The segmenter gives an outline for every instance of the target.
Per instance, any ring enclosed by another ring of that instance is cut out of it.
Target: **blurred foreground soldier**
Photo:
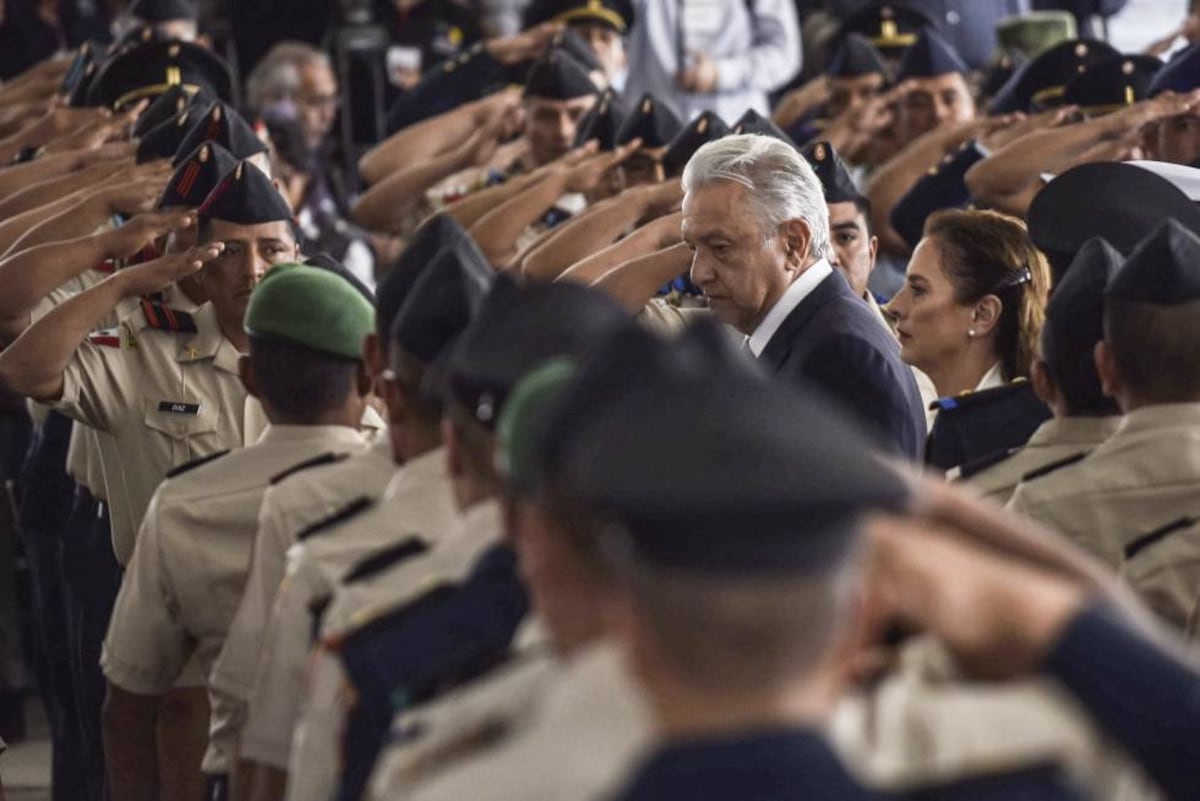
[[[682,119],[690,119],[702,111],[711,110],[728,120],[734,119],[749,107],[765,114],[769,111],[767,93],[783,87],[800,69],[800,36],[794,3],[783,0],[758,0],[752,5],[732,0],[682,5],[651,0],[633,0],[637,23],[632,29],[628,43],[629,77],[624,91],[635,98],[650,92]]]
[[[1133,252],[1107,284],[1104,306],[1104,337],[1095,350],[1095,360],[1104,393],[1114,399],[1126,416],[1117,431],[1095,450],[1083,450],[1025,479],[1015,492],[1009,506],[1047,524],[1115,569],[1140,537],[1194,513],[1200,477],[1196,453],[1200,436],[1200,356],[1194,351],[1198,333],[1193,330],[1200,293],[1200,239],[1173,221],[1166,221]]]
[[[248,392],[260,400],[270,424],[256,444],[232,453],[210,456],[174,470],[156,492],[113,614],[102,662],[111,687],[105,715],[110,782],[116,798],[154,798],[157,773],[154,722],[161,699],[194,657],[205,677],[210,673],[240,599],[251,554],[262,497],[271,476],[299,461],[331,450],[361,446],[359,428],[370,383],[361,361],[361,342],[373,323],[371,306],[348,282],[331,272],[301,265],[276,265],[255,290],[244,319],[250,354],[239,358],[238,370]],[[212,782],[221,782],[232,766],[234,744],[211,740],[202,767]],[[206,739],[208,720],[200,720],[199,731],[171,731],[172,740]],[[164,796],[185,797],[175,788],[162,788]]]
[[[1085,244],[1051,297],[1046,309],[1046,319],[1031,373],[1034,389],[1052,410],[1055,418],[1042,424],[1023,447],[988,455],[963,465],[956,475],[1001,503],[1007,502],[1019,481],[1062,460],[1096,447],[1116,431],[1121,415],[1115,402],[1104,394],[1092,355],[1096,346],[1103,338],[1103,293],[1111,276],[1116,272],[1124,258],[1104,240],[1094,239]]]
[[[919,459],[926,431],[919,393],[911,372],[899,359],[899,346],[841,274],[831,267],[829,215],[821,185],[812,169],[792,147],[769,137],[745,135],[725,138],[704,146],[693,156],[684,173],[683,238],[694,252],[690,278],[705,294],[716,317],[746,335],[745,348],[773,374],[819,387],[871,430],[881,445],[900,456]]]

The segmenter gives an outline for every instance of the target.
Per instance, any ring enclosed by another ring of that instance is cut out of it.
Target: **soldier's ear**
[[[261,398],[258,386],[258,380],[249,355],[241,354],[238,358],[238,373],[243,385],[250,396],[257,398]]]
[[[1059,393],[1050,374],[1047,364],[1042,359],[1035,359],[1032,365],[1030,378],[1035,394],[1048,406],[1053,407],[1058,401]]]
[[[1119,396],[1123,387],[1123,381],[1112,350],[1105,341],[1101,339],[1094,347],[1094,360],[1103,393],[1108,397],[1119,401]]]

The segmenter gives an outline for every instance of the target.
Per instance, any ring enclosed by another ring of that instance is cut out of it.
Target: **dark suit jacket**
[[[855,296],[842,274],[835,269],[792,311],[768,343],[758,361],[775,374],[820,388],[866,427],[884,449],[913,460],[920,460],[927,432],[920,395],[911,369],[900,360],[898,344],[862,299]]]

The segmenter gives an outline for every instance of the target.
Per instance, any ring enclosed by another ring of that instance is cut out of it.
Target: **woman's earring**
[[[968,337],[973,339],[976,335],[976,330],[974,329],[969,329],[968,332]]]

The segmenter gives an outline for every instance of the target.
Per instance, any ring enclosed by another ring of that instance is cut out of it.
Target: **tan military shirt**
[[[354,454],[342,460],[304,469],[269,487],[263,498],[247,584],[223,647],[210,676],[210,688],[213,699],[213,730],[226,736],[238,737],[245,720],[247,704],[252,692],[273,603],[284,575],[287,550],[295,544],[297,534],[305,528],[326,518],[357,499],[379,500],[397,468],[393,461],[391,445],[385,435],[359,450],[345,450],[342,454]]]
[[[547,681],[528,724],[492,747],[426,779],[417,774],[415,784],[403,796],[414,801],[435,801],[465,798],[534,801],[584,801],[611,796],[652,744],[651,719],[642,695],[628,674],[618,647],[603,639],[587,646],[559,666]],[[404,775],[378,775],[379,784],[405,785]]]
[[[1160,618],[1182,633],[1188,633],[1200,588],[1200,496],[1195,499],[1196,513],[1133,540],[1126,549],[1120,572],[1122,578]]]
[[[288,551],[285,575],[274,599],[242,733],[241,753],[244,757],[282,770],[287,769],[293,730],[304,693],[305,673],[312,636],[312,604],[330,597],[340,577],[361,560],[396,543],[409,532],[421,532],[419,536],[430,541],[457,526],[459,517],[446,467],[445,449],[437,449],[409,461],[395,473],[378,504],[297,544]]]
[[[271,476],[301,460],[334,448],[354,447],[362,441],[358,430],[340,426],[269,426],[255,446],[236,451],[166,481],[155,494],[140,531],[138,544],[118,597],[103,651],[102,666],[109,681],[133,693],[152,695],[168,691],[193,652],[206,676],[219,652],[243,590],[262,497]],[[227,771],[229,754],[211,741],[204,769],[217,773]]]
[[[884,680],[848,694],[838,705],[829,731],[836,750],[864,784],[883,791],[900,792],[916,787],[928,787],[1053,764],[1089,789],[1088,798],[1107,801],[1147,797],[1129,791],[1143,788],[1143,779],[1132,763],[1111,744],[1072,697],[1050,680],[1035,678],[1001,684],[965,681],[942,646],[931,638],[919,638],[904,646],[899,664]]]
[[[1196,512],[1196,502],[1200,494],[1200,403],[1147,406],[1128,413],[1112,436],[1082,460],[1035,479],[1019,484],[1007,506],[1051,526],[1116,570],[1123,561],[1125,546],[1141,535]]]
[[[95,334],[79,347],[65,371],[63,394],[53,407],[76,420],[112,436],[116,441],[130,514],[128,519],[114,514],[113,537],[118,560],[127,563],[137,529],[156,487],[170,469],[193,459],[253,443],[267,424],[258,401],[248,396],[237,374],[237,349],[221,334],[212,304],[205,304],[193,315],[198,331],[192,335],[151,329],[143,313],[126,319],[116,332]]]
[[[959,467],[949,472],[948,477],[966,482],[988,497],[1002,504],[1007,502],[1024,475],[1076,454],[1093,450],[1116,431],[1121,420],[1119,416],[1103,417],[1083,417],[1053,418],[1041,424],[1024,447],[1016,450],[1001,461],[967,477],[959,475]]]
[[[408,559],[386,572],[387,580],[376,583],[373,592],[343,594],[339,608],[330,608],[322,627],[318,644],[310,655],[308,688],[295,731],[289,762],[289,798],[295,801],[314,801],[330,797],[336,787],[339,774],[337,755],[341,753],[341,739],[347,718],[353,706],[337,653],[340,642],[352,631],[412,602],[433,586],[459,583],[465,579],[484,550],[499,541],[503,529],[499,502],[492,500],[476,504],[439,538],[430,541],[426,554]]]

